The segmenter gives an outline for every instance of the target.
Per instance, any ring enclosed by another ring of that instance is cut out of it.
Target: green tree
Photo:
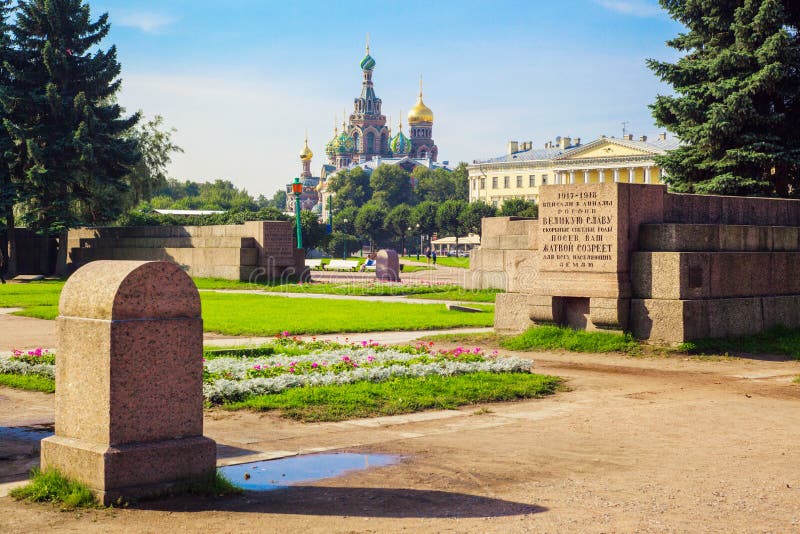
[[[0,228],[4,229],[0,243],[0,253],[3,257],[5,269],[12,276],[16,274],[16,242],[14,236],[15,219],[13,208],[18,199],[17,187],[13,180],[11,168],[8,162],[14,159],[14,145],[7,129],[0,126],[0,155],[2,159],[0,165]],[[11,48],[11,29],[8,22],[12,9],[10,0],[0,0],[0,58],[4,58],[0,63],[0,95],[7,94],[11,91],[11,75],[4,62],[13,52]],[[4,120],[6,115],[4,106],[0,106],[0,120]]]
[[[657,124],[673,131],[684,144],[656,160],[669,172],[666,181],[675,191],[718,194],[800,196],[800,137],[797,133],[800,113],[800,4],[783,0],[660,0],[661,6],[689,30],[666,43],[684,55],[674,63],[649,59],[648,65],[658,77],[674,87],[675,95],[659,95],[651,107]]]
[[[406,204],[400,204],[392,209],[388,214],[384,223],[384,228],[393,236],[398,238],[401,243],[401,255],[405,248],[405,242],[406,238],[413,229],[411,228],[412,214],[412,208]]]
[[[509,217],[513,216],[522,217],[530,217],[534,218],[538,217],[538,206],[533,202],[528,201],[522,198],[509,198],[504,200],[499,214],[500,216]]]
[[[272,202],[271,206],[277,209],[282,211],[286,209],[287,197],[287,192],[282,189],[278,189],[274,194],[272,198]]]
[[[355,229],[358,234],[369,238],[370,242],[370,247],[373,251],[376,243],[385,238],[384,221],[388,214],[384,206],[377,202],[369,202],[360,208],[356,217],[355,224]]]
[[[340,210],[346,207],[351,206],[359,208],[372,198],[372,189],[370,185],[370,177],[359,166],[352,169],[340,171],[332,177],[329,183],[329,190],[334,194],[332,202],[334,210]]]
[[[130,209],[143,201],[150,200],[155,192],[166,187],[168,178],[167,173],[167,168],[174,153],[182,153],[183,149],[173,142],[172,136],[177,130],[173,128],[165,128],[163,124],[164,120],[162,116],[156,115],[153,119],[138,125],[128,135],[135,140],[142,157],[133,168],[127,177],[128,189],[124,203],[125,209]]]
[[[372,198],[377,201],[385,203],[388,207],[392,208],[401,204],[411,202],[413,196],[411,186],[411,175],[398,165],[384,165],[377,166],[370,176],[370,187],[373,192]]]
[[[353,235],[356,233],[355,226],[355,221],[358,214],[358,208],[352,206],[348,206],[335,213],[333,219],[333,230],[336,232],[341,232],[345,234]]]
[[[414,207],[411,220],[412,224],[415,228],[419,225],[419,233],[431,235],[437,228],[436,216],[439,204],[433,201],[426,200]]]
[[[348,256],[349,255],[358,251],[361,249],[361,241],[355,236],[340,232],[333,232],[331,235],[326,248],[327,252],[332,256],[337,257],[344,257],[346,251]]]
[[[468,205],[462,214],[462,220],[465,230],[469,233],[473,233],[481,235],[482,231],[482,219],[496,216],[496,209],[492,206],[481,201],[475,201],[468,204]]]
[[[324,225],[320,224],[317,214],[311,211],[303,210],[300,217],[301,221],[301,231],[303,242],[303,249],[310,250],[315,248],[324,247],[328,236]],[[295,236],[296,234],[296,218],[293,218],[293,230]]]
[[[128,135],[139,119],[139,115],[125,116],[114,98],[120,87],[120,70],[115,47],[104,50],[98,48],[110,29],[107,13],[92,22],[88,5],[79,0],[21,0],[18,6],[18,14],[13,31],[15,53],[5,62],[13,79],[12,90],[1,98],[6,111],[5,124],[16,146],[25,148],[17,153],[13,163],[13,172],[20,182],[26,198],[26,218],[33,227],[45,233],[60,231],[84,222],[92,223],[110,220],[122,210],[122,204],[115,201],[128,189],[125,179],[141,157],[135,140]]]
[[[436,217],[437,226],[440,232],[446,235],[454,236],[456,239],[456,249],[458,249],[458,238],[465,230],[463,215],[467,207],[467,202],[462,200],[448,200],[438,206]]]
[[[453,199],[465,199],[469,197],[469,178],[467,166],[466,162],[460,162],[451,174],[450,172],[454,193]]]

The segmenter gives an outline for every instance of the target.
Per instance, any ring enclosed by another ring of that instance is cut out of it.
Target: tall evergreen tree
[[[658,124],[674,132],[685,143],[658,160],[668,172],[666,180],[675,191],[743,195],[800,196],[800,136],[796,133],[800,118],[800,5],[791,0],[660,0],[661,5],[689,30],[668,42],[669,46],[686,54],[675,63],[649,60],[648,64],[658,77],[673,86],[676,95],[659,95],[651,108]]]
[[[7,113],[5,124],[19,150],[14,167],[14,174],[20,177],[23,193],[28,198],[28,223],[44,232],[61,231],[81,223],[109,220],[119,213],[120,203],[114,202],[126,188],[125,178],[140,158],[136,140],[126,135],[139,119],[139,115],[123,116],[123,110],[114,99],[120,87],[120,69],[114,45],[104,51],[98,47],[109,31],[108,15],[104,14],[92,22],[89,6],[81,0],[23,0],[19,2],[17,21],[13,31],[15,52],[8,64],[14,82],[12,92],[2,100]],[[81,212],[90,220],[81,220]]]
[[[12,180],[11,169],[9,163],[13,158],[13,143],[7,130],[0,125],[0,228],[6,227],[0,238],[0,252],[4,257],[7,270],[12,276],[16,270],[15,264],[16,260],[14,232],[15,222],[14,218],[13,207],[17,199],[16,186]],[[0,99],[11,90],[11,77],[6,64],[12,52],[9,20],[12,10],[11,0],[0,0]],[[5,117],[4,109],[0,105],[0,121]]]

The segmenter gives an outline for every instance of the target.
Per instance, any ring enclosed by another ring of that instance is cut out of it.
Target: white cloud
[[[628,15],[639,17],[650,17],[657,16],[663,13],[662,8],[653,1],[643,0],[594,0],[597,4],[609,10]]]
[[[156,33],[168,26],[176,22],[176,18],[168,15],[150,12],[123,12],[117,16],[115,22],[122,26],[124,26],[138,29],[146,33]]]
[[[342,102],[329,100],[318,88],[305,88],[286,82],[268,81],[251,73],[219,70],[215,75],[177,73],[164,75],[129,72],[124,76],[120,102],[130,112],[141,109],[149,116],[163,115],[166,126],[178,128],[174,140],[186,152],[174,155],[169,171],[176,179],[204,181],[227,178],[255,195],[262,193],[271,197],[275,190],[282,187],[301,171],[299,156],[306,126],[308,128],[309,142],[314,153],[312,172],[317,176],[324,159],[324,146],[332,134],[332,114],[340,108]]]

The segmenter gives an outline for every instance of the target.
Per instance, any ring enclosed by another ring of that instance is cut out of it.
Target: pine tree
[[[661,5],[689,30],[666,43],[685,54],[675,63],[649,60],[648,65],[658,77],[672,85],[676,94],[672,96],[660,95],[651,107],[657,123],[675,133],[684,144],[658,160],[668,173],[666,180],[675,191],[714,194],[800,196],[800,135],[796,132],[800,119],[800,6],[789,0],[660,0]]]
[[[124,178],[140,158],[136,140],[126,135],[139,119],[138,113],[124,118],[122,109],[114,99],[120,87],[120,69],[114,45],[105,51],[97,48],[110,29],[107,13],[92,22],[88,5],[79,0],[24,0],[19,3],[17,20],[13,32],[15,52],[8,64],[14,81],[11,93],[2,99],[7,112],[5,124],[19,150],[12,173],[19,177],[22,193],[27,199],[28,223],[45,233],[64,230],[81,223],[107,220],[118,214],[121,205],[115,201],[126,187]]]
[[[13,276],[16,271],[15,263],[16,261],[14,231],[15,222],[14,218],[13,207],[17,199],[16,188],[12,180],[9,162],[13,157],[13,143],[6,129],[0,123],[0,227],[5,226],[3,237],[0,241],[0,254],[4,255],[6,270]],[[11,0],[0,0],[0,97],[10,91],[11,81],[11,76],[5,64],[11,53],[11,29],[8,22],[12,11]],[[2,106],[0,106],[0,122],[5,115]]]

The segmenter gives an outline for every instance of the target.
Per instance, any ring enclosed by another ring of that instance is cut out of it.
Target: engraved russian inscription
[[[614,198],[604,198],[598,190],[587,190],[581,191],[570,190],[553,192],[542,200],[540,207],[540,222],[542,265],[543,270],[586,271],[601,271],[614,270],[616,263],[616,207]]]

